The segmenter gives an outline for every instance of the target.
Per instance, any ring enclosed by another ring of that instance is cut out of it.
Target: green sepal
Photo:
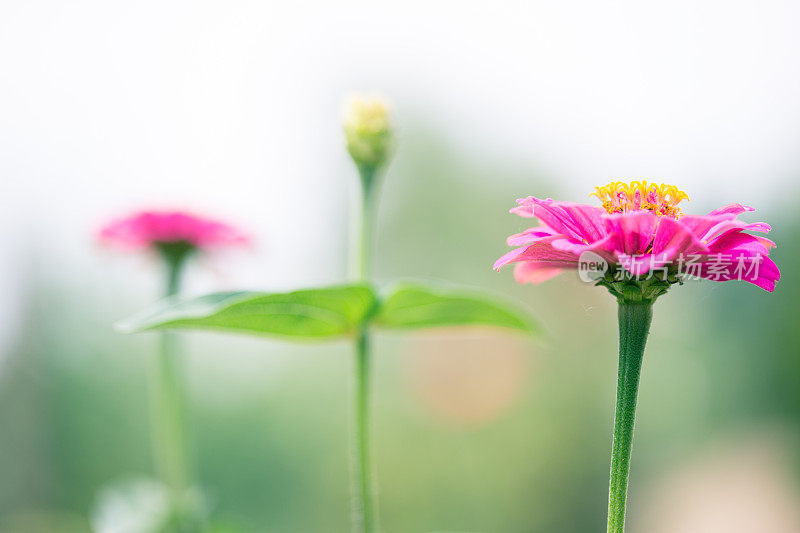
[[[652,303],[660,296],[666,294],[672,285],[683,283],[676,272],[669,271],[665,273],[659,270],[646,275],[634,276],[620,266],[607,271],[603,277],[597,281],[595,285],[606,287],[612,295],[616,297],[620,304],[628,302],[635,303],[639,302]]]

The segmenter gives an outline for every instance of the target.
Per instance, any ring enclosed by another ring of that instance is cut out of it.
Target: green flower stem
[[[354,531],[358,533],[371,533],[376,530],[375,494],[372,475],[370,448],[369,413],[369,391],[370,347],[369,330],[366,325],[359,330],[356,340],[355,351],[354,395],[354,415],[352,443],[354,447],[353,460],[353,509]],[[358,232],[353,257],[353,275],[357,281],[367,281],[369,276],[374,203],[374,182],[377,168],[360,167],[361,189],[360,213],[357,218]]]
[[[367,330],[361,330],[356,342],[355,391],[354,403],[355,407],[355,465],[354,480],[356,494],[354,500],[354,529],[359,532],[370,533],[375,530],[374,489],[372,478],[369,432],[369,367],[370,363],[369,352],[370,341]]]
[[[359,212],[356,218],[357,230],[354,238],[355,244],[352,250],[352,276],[357,281],[367,281],[369,277],[372,247],[372,231],[374,223],[376,187],[377,168],[359,166],[360,190],[358,206]]]
[[[153,427],[153,455],[159,477],[171,490],[175,504],[179,504],[181,498],[189,486],[189,480],[186,453],[185,414],[183,391],[180,378],[181,368],[176,336],[172,333],[162,333],[161,338],[161,345],[153,366],[151,389],[151,416]],[[162,248],[161,252],[167,266],[167,277],[166,296],[173,296],[179,292],[182,272],[185,260],[188,254],[187,250],[172,248]]]
[[[619,345],[619,360],[614,429],[610,476],[607,533],[624,533],[628,481],[638,390],[643,356],[652,316],[652,302],[647,300],[633,301],[620,298],[618,314],[620,340]]]

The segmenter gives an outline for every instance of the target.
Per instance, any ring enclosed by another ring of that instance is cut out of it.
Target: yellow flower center
[[[609,213],[618,213],[635,210],[649,210],[660,216],[668,216],[674,218],[678,218],[682,215],[681,210],[676,205],[683,200],[689,200],[687,194],[673,185],[652,183],[645,181],[635,181],[628,183],[617,181],[601,187],[596,187],[596,191],[589,196],[596,196],[601,200],[603,208]]]

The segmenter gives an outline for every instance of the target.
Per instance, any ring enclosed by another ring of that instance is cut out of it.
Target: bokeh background
[[[800,319],[798,180],[800,173],[800,5],[792,1],[562,2],[468,2],[52,1],[0,2],[0,532],[90,532],[89,517],[103,488],[126,479],[152,476],[147,418],[147,367],[158,342],[154,335],[122,336],[111,325],[155,301],[162,287],[155,259],[103,250],[94,235],[105,220],[142,207],[180,207],[229,220],[254,235],[253,247],[196,261],[188,273],[186,294],[233,288],[283,290],[344,280],[348,225],[355,176],[340,134],[341,103],[350,92],[382,93],[392,100],[400,144],[386,178],[378,221],[375,272],[380,282],[400,278],[438,279],[491,289],[524,302],[548,334],[536,344],[508,334],[459,330],[379,336],[376,341],[374,417],[381,520],[385,532],[602,532],[616,373],[615,301],[569,274],[540,286],[516,286],[510,272],[494,273],[490,264],[507,249],[504,240],[528,222],[507,213],[515,198],[531,194],[583,201],[594,186],[619,178],[648,178],[679,184],[692,198],[684,210],[701,213],[734,201],[757,207],[750,219],[771,222],[782,279],[773,295],[746,284],[690,283],[658,301],[643,373],[631,488],[631,533],[787,533],[800,531]],[[213,499],[215,517],[234,531],[291,533],[348,531],[348,447],[350,351],[346,344],[297,345],[206,333],[184,334],[197,477]]]

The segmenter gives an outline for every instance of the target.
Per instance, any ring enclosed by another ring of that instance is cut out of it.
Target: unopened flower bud
[[[344,120],[344,129],[348,151],[356,164],[360,169],[374,172],[386,163],[391,155],[393,136],[391,119],[387,104],[379,98],[371,98],[355,97],[350,99],[347,105]]]

